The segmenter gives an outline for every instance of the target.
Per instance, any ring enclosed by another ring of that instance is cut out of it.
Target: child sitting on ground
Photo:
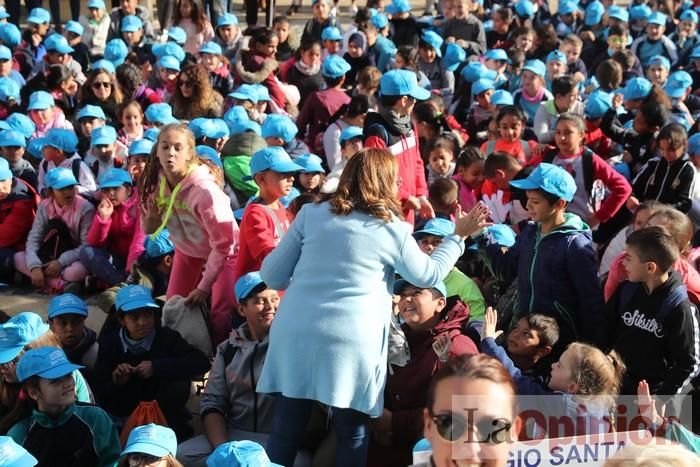
[[[89,153],[85,156],[85,161],[90,168],[96,180],[100,179],[102,175],[112,168],[126,168],[126,162],[128,155],[128,148],[122,143],[117,140],[117,133],[113,126],[106,125],[92,130],[91,135],[91,147]]]
[[[48,308],[48,319],[51,331],[57,336],[67,357],[70,362],[84,367],[81,372],[88,377],[94,369],[97,358],[98,350],[97,337],[95,332],[86,326],[85,321],[88,316],[88,310],[87,303],[70,292],[51,298]]]

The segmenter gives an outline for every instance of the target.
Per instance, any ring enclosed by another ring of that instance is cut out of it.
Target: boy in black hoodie
[[[621,394],[635,395],[640,380],[647,380],[652,393],[662,396],[670,396],[680,393],[697,373],[700,363],[697,345],[699,333],[696,310],[688,300],[687,291],[680,276],[671,268],[679,255],[678,248],[672,237],[664,227],[654,226],[635,231],[627,238],[627,249],[624,263],[629,279],[621,284],[607,305],[607,317],[608,347],[617,351],[627,366],[627,371],[623,379]]]
[[[85,322],[88,315],[88,307],[82,299],[70,293],[65,293],[51,299],[48,308],[48,319],[51,330],[59,339],[62,347],[69,361],[74,364],[84,366],[81,371],[90,383],[93,369],[94,370],[98,352],[97,337],[94,331],[86,327]]]

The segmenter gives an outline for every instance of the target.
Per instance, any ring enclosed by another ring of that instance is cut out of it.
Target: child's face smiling
[[[259,339],[266,335],[277,311],[280,299],[278,291],[270,289],[266,289],[246,299],[243,304],[239,304],[239,314],[245,318],[247,323],[255,333],[256,337]]]
[[[276,54],[279,41],[276,36],[271,36],[269,44],[256,44],[256,51],[260,54],[266,57],[272,57]]]
[[[484,175],[484,165],[483,161],[476,161],[471,163],[468,167],[461,167],[459,172],[463,181],[473,189],[478,189],[482,185],[485,178]]]
[[[498,127],[501,138],[502,139],[509,142],[514,142],[520,139],[523,127],[523,122],[519,119],[513,115],[505,115],[498,123]]]
[[[54,413],[60,412],[75,402],[76,398],[75,389],[75,382],[72,372],[67,375],[53,379],[40,378],[38,391],[34,390],[30,390],[30,396],[37,401],[38,409],[43,412]]]
[[[407,284],[401,292],[398,306],[400,315],[408,326],[413,329],[423,329],[434,319],[444,306],[444,298],[434,298],[431,289],[422,289]]]

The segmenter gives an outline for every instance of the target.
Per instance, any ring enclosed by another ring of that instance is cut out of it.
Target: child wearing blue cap
[[[256,442],[247,440],[241,441],[234,441],[220,445],[207,460],[206,467],[250,466],[254,465],[257,467],[282,467],[279,465],[270,461],[262,445]]]
[[[671,66],[675,66],[678,61],[678,52],[676,44],[671,41],[668,36],[664,35],[666,28],[667,19],[666,15],[658,11],[651,13],[648,19],[645,34],[637,38],[631,45],[631,50],[639,59],[643,67],[647,67],[651,57],[658,55],[666,57],[670,61]]]
[[[98,56],[102,58],[112,25],[110,14],[106,11],[104,1],[93,0],[88,2],[88,12],[87,16],[81,16],[79,20],[84,29],[82,37],[83,43],[88,47],[91,57],[91,61],[96,61]]]
[[[86,243],[88,230],[93,218],[95,209],[90,202],[78,194],[76,190],[77,181],[69,168],[53,168],[46,175],[47,198],[40,203],[32,228],[27,238],[26,250],[15,255],[15,268],[32,279],[33,285],[41,290],[50,291],[62,291],[67,287],[79,289],[88,271],[79,260],[79,252]]]
[[[425,30],[422,34],[418,46],[418,59],[416,63],[418,69],[425,74],[430,83],[430,88],[436,90],[454,92],[454,74],[447,72],[441,64],[442,53],[441,48],[443,41],[442,37],[433,31]]]
[[[298,130],[297,124],[288,115],[282,114],[270,114],[265,119],[261,128],[261,135],[265,140],[269,147],[281,147],[291,156],[295,158],[310,151],[308,146],[300,139],[296,138]]]
[[[85,156],[85,162],[90,168],[96,180],[98,180],[110,169],[115,168],[119,169],[126,168],[126,164],[128,155],[128,149],[126,145],[118,140],[117,130],[112,126],[107,125],[92,129],[90,149]]]
[[[88,153],[91,143],[91,136],[93,129],[106,125],[107,118],[102,108],[97,105],[86,104],[78,109],[75,119],[77,126],[76,134],[78,137],[78,153],[82,155]]]
[[[665,56],[657,55],[650,58],[647,70],[646,75],[650,82],[659,86],[664,87],[669,76],[670,70],[670,62]]]
[[[56,467],[80,463],[87,465],[106,466],[115,464],[119,456],[120,448],[118,435],[114,425],[105,411],[94,405],[76,405],[75,391],[76,385],[73,375],[82,366],[71,364],[62,349],[55,347],[44,347],[27,351],[19,360],[17,367],[17,376],[26,395],[10,415],[16,422],[7,433],[14,441],[23,446],[39,461],[39,465]]]
[[[121,459],[117,465],[119,467],[128,467],[146,465],[156,465],[159,467],[184,467],[175,457],[177,449],[177,438],[175,432],[170,428],[151,423],[136,427],[130,432],[127,442],[121,454]]]
[[[70,362],[83,366],[89,380],[90,372],[94,369],[98,351],[97,336],[93,330],[86,327],[85,322],[88,315],[88,306],[83,300],[71,293],[64,293],[53,298],[49,301],[48,314],[48,319],[51,330],[59,340],[62,348]]]
[[[178,332],[166,327],[156,326],[156,313],[159,309],[148,289],[139,285],[127,285],[117,292],[115,306],[117,317],[121,326],[119,331],[104,335],[101,338],[95,371],[94,386],[96,397],[101,406],[116,419],[123,422],[136,408],[141,401],[157,401],[171,427],[181,436],[187,436],[189,415],[185,407],[189,394],[191,379],[208,371],[210,366],[208,357],[184,340]]]
[[[228,59],[224,57],[222,48],[218,43],[210,41],[204,44],[199,51],[199,56],[202,63],[209,73],[209,77],[211,82],[212,88],[222,96],[226,96],[234,89],[234,79],[230,72]]]
[[[679,19],[680,20],[675,31],[668,36],[670,40],[677,45],[678,51],[679,63],[684,67],[688,65],[690,55],[695,48],[700,44],[700,35],[698,35],[697,27],[699,18],[697,12],[692,9],[687,9],[680,14]]]
[[[288,99],[276,77],[275,73],[279,65],[274,58],[275,50],[279,42],[278,38],[272,30],[265,28],[259,28],[254,31],[249,43],[249,49],[241,51],[239,60],[235,61],[234,65],[236,78],[234,84],[239,85],[245,83],[260,83],[267,87],[273,103],[280,109],[287,109]]]
[[[307,153],[296,158],[294,162],[302,168],[295,179],[295,187],[302,193],[319,193],[325,178],[325,170],[322,164],[322,160],[318,155]]]
[[[231,13],[224,13],[218,17],[214,28],[215,36],[214,41],[221,46],[225,57],[231,62],[234,61],[243,41],[243,35],[240,28],[238,20],[235,14]]]
[[[527,126],[532,127],[536,113],[542,103],[553,99],[553,96],[546,86],[545,78],[547,69],[544,63],[540,60],[534,59],[526,62],[522,70],[521,79],[521,88],[517,90],[513,93],[514,104],[522,109],[525,113],[527,117]]]
[[[142,224],[145,233],[155,235],[167,227],[177,251],[168,288],[168,297],[175,295],[186,297],[187,302],[196,305],[203,304],[211,294],[211,311],[209,316],[213,344],[223,341],[230,328],[230,315],[234,301],[233,292],[230,287],[235,273],[235,253],[237,246],[237,226],[230,207],[230,200],[220,187],[223,182],[221,172],[206,165],[197,158],[193,134],[185,124],[170,124],[159,133],[155,156],[148,159],[140,181],[139,190]]]
[[[75,50],[71,53],[71,57],[78,62],[83,70],[88,70],[90,66],[91,60],[89,48],[82,41],[82,37],[84,32],[84,28],[78,21],[70,20],[66,22],[63,30],[63,34],[69,45]]]
[[[28,160],[24,158],[26,147],[26,139],[23,135],[13,130],[5,130],[0,135],[0,154],[4,160],[8,163],[11,171],[14,176],[26,182],[36,190],[38,187],[38,178],[36,170]]]
[[[560,328],[560,342],[563,347],[577,339],[595,343],[601,342],[604,309],[603,296],[597,278],[597,261],[589,227],[575,214],[566,213],[567,205],[573,201],[577,188],[574,178],[564,169],[548,163],[540,163],[527,178],[510,182],[510,186],[527,191],[527,207],[531,220],[522,230],[514,245],[505,252],[499,244],[488,245],[483,236],[477,240],[496,278],[510,282],[516,278],[519,297],[519,316],[540,313],[555,317]]]
[[[336,55],[340,56],[342,45],[343,36],[338,28],[334,26],[329,26],[323,29],[321,38],[323,46],[322,57],[324,59],[332,55]]]

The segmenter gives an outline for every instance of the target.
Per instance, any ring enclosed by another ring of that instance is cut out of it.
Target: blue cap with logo
[[[486,91],[495,89],[493,80],[480,79],[473,83],[472,87],[472,91],[473,95],[477,96],[482,93]]]
[[[153,147],[155,142],[148,139],[143,138],[138,140],[133,141],[129,147],[129,156],[134,156],[139,155],[150,156]]]
[[[135,32],[143,28],[143,22],[139,16],[133,15],[128,15],[123,17],[121,23],[121,33],[128,32]]]
[[[371,22],[373,26],[379,30],[381,30],[388,26],[389,21],[387,16],[382,13],[377,13],[371,17],[370,22]]]
[[[143,139],[146,139],[151,141],[156,142],[160,133],[160,129],[155,127],[152,127],[145,130],[143,135]]]
[[[542,61],[537,59],[528,60],[523,67],[523,71],[529,71],[539,76],[544,78],[546,74],[546,66]]]
[[[199,49],[199,53],[203,54],[204,53],[216,55],[222,55],[223,51],[220,45],[212,41],[210,41],[204,44],[203,44],[201,48]]]
[[[44,334],[49,330],[48,324],[44,323],[42,319],[38,314],[31,312],[21,312],[11,318],[6,322],[0,325],[0,365],[11,361],[21,353],[25,346]]]
[[[454,43],[447,43],[444,56],[442,59],[442,65],[447,69],[445,70],[454,72],[458,68],[460,64],[466,60],[466,53],[462,47]]]
[[[74,131],[60,128],[52,128],[47,133],[45,137],[45,145],[58,149],[66,153],[71,154],[77,152],[78,140]]]
[[[10,115],[5,121],[9,125],[10,129],[18,132],[26,138],[31,138],[36,129],[34,122],[30,118],[23,114],[17,112]]]
[[[406,286],[413,285],[408,281],[404,279],[400,279],[395,282],[393,291],[395,295],[400,295]],[[432,289],[436,290],[441,293],[444,298],[447,298],[447,290],[445,285],[443,281],[440,281],[432,287],[417,287],[423,289]]]
[[[256,104],[258,103],[258,94],[257,90],[253,85],[249,84],[242,84],[232,92],[227,95],[233,99],[240,100],[246,100]]]
[[[117,311],[124,313],[144,308],[159,308],[153,299],[150,290],[140,285],[129,285],[122,288],[117,292],[115,304]]]
[[[100,106],[88,104],[78,111],[77,118],[78,121],[84,118],[89,118],[93,119],[95,118],[103,120],[107,120],[106,116],[103,110]]]
[[[322,34],[322,41],[328,40],[335,41],[342,41],[343,38],[338,27],[333,26],[328,26],[323,29]]]
[[[65,293],[54,297],[49,301],[48,310],[48,318],[51,319],[57,316],[68,314],[75,314],[87,317],[88,315],[88,308],[86,303],[82,299],[71,293]]]
[[[112,75],[116,74],[116,69],[114,64],[109,61],[104,59],[100,59],[92,64],[92,70],[102,70]]]
[[[259,285],[264,283],[258,271],[250,272],[242,276],[236,281],[234,289],[236,299],[239,303],[247,298],[250,293]]]
[[[272,463],[261,445],[253,441],[243,440],[245,441],[233,441],[225,443],[217,447],[207,460],[207,467],[282,467],[278,464]]]
[[[571,202],[577,189],[575,181],[571,175],[564,169],[556,165],[547,163],[540,163],[535,169],[527,178],[520,180],[514,180],[508,183],[513,187],[524,190],[531,190],[540,189],[548,193],[556,196],[568,202]]]
[[[84,32],[84,28],[78,21],[70,20],[66,23],[65,28],[65,30],[72,33],[76,34],[78,36],[82,36]]]
[[[660,55],[653,55],[648,61],[648,65],[646,66],[656,65],[664,67],[666,70],[670,70],[670,68],[671,68],[669,59],[664,56]]]
[[[518,16],[524,18],[530,18],[534,17],[535,12],[533,3],[529,0],[520,0],[515,3],[515,11]]]
[[[341,145],[345,142],[352,139],[357,138],[363,138],[363,129],[357,126],[349,126],[342,131],[340,135],[339,141]]]
[[[195,148],[195,152],[198,156],[203,158],[212,162],[219,167],[223,166],[221,159],[219,155],[215,149],[209,146],[205,145],[197,145]]]
[[[77,370],[84,368],[83,366],[74,364],[69,361],[62,349],[48,346],[27,351],[20,359],[17,365],[16,372],[18,380],[22,382],[33,376],[37,376],[47,379],[56,379],[70,374]]]
[[[387,72],[381,77],[380,84],[380,94],[384,96],[410,96],[417,100],[427,100],[430,96],[430,92],[418,85],[417,80],[416,73],[408,70],[396,69]]]
[[[178,443],[175,432],[170,428],[152,423],[146,425],[142,425],[134,428],[130,433],[125,447],[121,454],[123,456],[134,453],[140,453],[150,455],[156,457],[164,457],[169,454],[175,457]]]
[[[170,235],[168,229],[164,229],[155,236],[149,234],[144,241],[144,246],[147,257],[151,258],[155,258],[174,252],[175,247],[170,239]]]
[[[476,61],[472,61],[467,64],[461,71],[462,77],[467,81],[472,83],[480,79],[489,79],[493,80],[497,77],[497,73],[493,70],[488,69],[485,65],[480,62]]]
[[[6,130],[1,132],[0,133],[0,147],[19,147],[26,148],[26,139],[23,135],[18,132],[11,130]]]
[[[442,37],[435,32],[430,30],[424,30],[424,31],[421,37],[422,41],[426,43],[432,47],[435,51],[438,57],[442,57],[441,47],[444,41]]]
[[[27,110],[43,110],[47,109],[52,108],[55,104],[54,98],[48,92],[44,91],[35,91],[30,95]]]
[[[129,174],[126,170],[119,168],[110,168],[102,174],[99,179],[99,188],[102,189],[111,188],[115,188],[120,187],[126,184],[133,185],[133,182]]]
[[[612,106],[611,94],[597,90],[590,94],[585,104],[584,111],[586,118],[593,119],[601,118]]]
[[[662,12],[654,11],[648,18],[648,24],[653,24],[665,26],[667,21],[667,18],[665,14],[661,13]]]
[[[652,11],[650,7],[645,4],[640,5],[635,5],[630,8],[629,14],[630,20],[635,21],[641,20],[645,20],[651,15]]]
[[[176,43],[172,42],[167,42],[164,44],[155,44],[152,48],[152,52],[155,56],[159,58],[168,55],[175,57],[181,63],[185,58],[186,55],[184,50],[181,46]]]
[[[437,217],[427,221],[421,230],[416,231],[412,234],[414,238],[419,239],[426,235],[431,235],[440,237],[444,237],[453,234],[455,230],[455,223],[447,219]]]
[[[180,61],[175,57],[170,55],[166,55],[159,58],[157,65],[159,67],[168,70],[174,70],[179,72],[181,70]]]
[[[343,58],[337,55],[330,55],[322,62],[321,72],[324,77],[335,79],[339,78],[344,75],[351,70],[350,64]]]
[[[6,103],[15,102],[19,102],[20,98],[20,87],[18,83],[13,79],[8,77],[2,77],[0,80],[0,101]],[[6,47],[0,46],[2,48],[7,49]]]
[[[503,61],[509,63],[512,61],[508,57],[507,52],[503,49],[490,49],[485,54],[485,60],[492,60]]]
[[[8,180],[13,178],[13,174],[9,166],[9,164],[7,160],[3,158],[0,158],[0,181],[3,181]]]
[[[608,9],[608,17],[613,18],[625,23],[629,23],[629,15],[628,11],[624,8],[620,6],[615,5],[611,5]]]
[[[696,133],[688,138],[688,147],[687,151],[690,157],[695,157],[700,156],[700,133]]]
[[[145,112],[145,116],[147,120],[151,123],[160,124],[164,125],[172,123],[177,123],[178,121],[172,114],[172,108],[170,104],[164,103],[155,103],[148,106]]]
[[[647,97],[651,91],[653,86],[651,82],[645,78],[639,77],[634,77],[628,81],[626,85],[622,91],[625,101],[632,100],[636,100],[643,99]]]
[[[234,14],[230,13],[225,13],[219,17],[216,24],[216,28],[233,25],[238,25],[239,23],[237,18]]]
[[[168,39],[173,41],[182,47],[186,43],[187,35],[184,29],[178,26],[173,26],[168,29],[167,34]]]
[[[674,72],[669,76],[664,89],[669,96],[673,98],[679,98],[683,96],[693,84],[693,80],[690,74],[685,71],[680,70]]]
[[[93,129],[91,135],[91,146],[106,145],[110,145],[115,143],[117,139],[117,132],[113,127],[108,125],[104,125],[104,126]]]
[[[298,132],[298,128],[294,122],[289,116],[282,114],[269,114],[263,123],[261,128],[262,132],[261,136],[264,138],[272,137],[281,139],[286,143],[292,141]]]
[[[513,97],[511,93],[505,90],[499,89],[494,92],[491,97],[490,103],[495,106],[514,105],[514,101]]]
[[[51,15],[46,9],[42,8],[33,8],[30,12],[27,18],[27,23],[41,24],[50,23],[51,19]]]
[[[245,180],[252,180],[254,175],[263,171],[270,170],[279,173],[288,173],[299,172],[304,169],[293,162],[291,158],[283,148],[274,146],[262,149],[253,154],[250,161],[250,167],[251,175],[242,177]]]
[[[60,167],[49,170],[45,176],[45,184],[48,188],[60,190],[69,187],[74,186],[79,184],[71,169]]]
[[[596,0],[590,3],[589,3],[585,10],[584,22],[586,26],[592,26],[600,23],[605,13],[605,7],[600,1]]]
[[[306,173],[326,173],[322,165],[322,160],[319,156],[310,153],[306,153],[299,156],[294,160],[295,163],[302,167],[301,172]]]
[[[124,63],[125,59],[128,54],[128,48],[125,42],[122,39],[116,38],[109,41],[106,45],[104,51],[104,59],[112,63],[116,67]]]
[[[567,63],[567,59],[565,54],[559,50],[555,49],[548,54],[546,59],[547,63],[554,61],[558,61],[563,63],[565,64]]]
[[[37,459],[22,446],[18,444],[9,436],[0,436],[0,465],[7,467],[32,467],[37,465],[38,463]]]
[[[18,27],[14,24],[10,23],[0,23],[0,41],[5,45],[11,48],[18,46],[21,42],[21,32]]]

